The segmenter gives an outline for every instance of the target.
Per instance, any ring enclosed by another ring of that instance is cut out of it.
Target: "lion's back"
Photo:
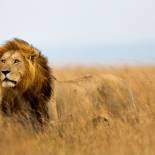
[[[134,102],[132,92],[127,83],[125,80],[113,75],[106,75],[94,76],[88,75],[81,78],[62,83],[57,83],[56,89],[58,110],[58,114],[62,116],[69,114],[73,116],[79,117],[79,115],[84,115],[85,118],[89,116],[89,118],[92,117],[99,115],[107,117],[126,119],[135,110]]]

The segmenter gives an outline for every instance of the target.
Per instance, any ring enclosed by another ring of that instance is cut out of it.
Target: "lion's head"
[[[0,76],[1,84],[2,88],[9,88],[18,89],[22,90],[22,91],[27,89],[33,85],[38,86],[47,78],[46,73],[49,74],[49,70],[47,67],[47,62],[46,58],[41,55],[40,51],[35,48],[26,42],[22,40],[18,39],[14,39],[10,41],[0,47]]]
[[[43,125],[49,120],[49,115],[48,106],[53,96],[54,85],[51,73],[51,69],[46,58],[42,55],[40,51],[28,43],[22,40],[18,39],[14,39],[7,42],[3,45],[0,46],[0,90],[1,94],[0,109],[5,116],[12,116],[11,114],[19,116],[16,118],[24,118],[24,122],[26,120],[31,121],[33,126],[38,128],[38,124]]]

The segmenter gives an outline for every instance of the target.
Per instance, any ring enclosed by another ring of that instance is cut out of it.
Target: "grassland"
[[[116,75],[125,79],[131,88],[134,96],[134,102],[136,106],[136,114],[137,120],[134,122],[123,121],[119,119],[114,120],[113,123],[109,123],[105,122],[95,126],[91,125],[85,126],[82,122],[77,119],[67,118],[61,119],[61,121],[50,127],[45,133],[41,134],[36,134],[29,130],[25,130],[17,125],[12,125],[12,124],[5,126],[5,127],[1,125],[0,132],[0,155],[19,155],[17,154],[26,155],[94,155],[103,155],[101,154],[110,155],[155,155],[155,94],[154,96],[155,88],[155,67],[153,66],[130,67],[126,66],[120,67],[80,67],[72,67],[56,68],[54,72],[56,77],[61,80],[75,79],[84,75],[90,75],[111,74]],[[75,99],[72,95],[66,97],[65,93],[61,93],[61,100],[59,100],[59,95],[57,98],[58,102],[63,102],[63,100],[67,100],[68,105],[72,104]],[[80,116],[86,112],[80,110],[80,108],[75,106],[69,110],[73,111],[72,110]],[[76,103],[81,102],[85,102],[79,98],[79,100],[76,99]]]

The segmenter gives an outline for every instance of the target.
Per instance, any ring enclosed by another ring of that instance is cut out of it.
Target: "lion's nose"
[[[6,75],[11,72],[8,70],[4,70],[6,71],[0,71],[5,75]]]

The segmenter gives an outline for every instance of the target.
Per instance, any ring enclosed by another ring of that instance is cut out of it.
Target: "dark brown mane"
[[[6,117],[7,115],[18,114],[22,116],[23,118],[28,114],[30,119],[32,123],[32,125],[36,124],[40,126],[44,126],[48,121],[49,120],[48,107],[48,103],[53,95],[53,88],[54,86],[52,77],[51,68],[49,67],[47,58],[42,55],[40,51],[35,48],[31,45],[24,41],[19,39],[16,39],[9,41],[0,48],[0,52],[3,53],[7,51],[13,50],[14,51],[18,50],[22,53],[26,53],[32,55],[37,54],[37,56],[34,61],[33,59],[27,61],[32,61],[33,66],[34,70],[28,69],[29,75],[31,75],[31,72],[35,72],[34,74],[35,76],[33,80],[33,82],[30,77],[27,76],[25,80],[29,82],[26,87],[26,83],[23,78],[24,83],[22,80],[18,87],[15,94],[14,90],[7,90],[7,89],[3,91],[3,96],[1,105],[1,109]],[[25,110],[24,115],[23,117],[23,110],[25,107],[23,108],[23,105],[26,105],[26,112]]]

